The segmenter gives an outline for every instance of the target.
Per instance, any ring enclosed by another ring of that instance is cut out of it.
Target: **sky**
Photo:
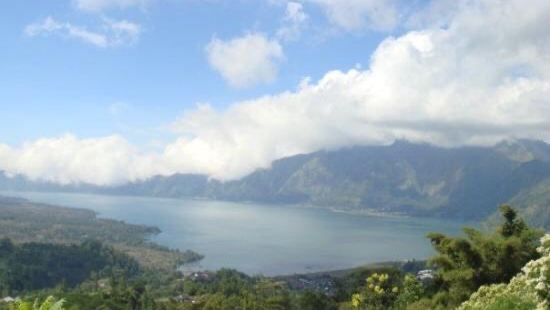
[[[22,174],[33,180],[110,185],[177,173],[202,173],[221,180],[237,179],[259,168],[268,168],[273,160],[297,154],[360,145],[383,145],[401,139],[450,147],[466,145],[490,145],[505,139],[529,138],[550,141],[550,31],[550,2],[546,0],[291,0],[74,0],[40,1],[23,0],[0,2],[0,116],[0,169],[11,175]]]

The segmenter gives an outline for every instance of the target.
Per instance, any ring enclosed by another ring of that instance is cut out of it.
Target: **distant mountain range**
[[[542,227],[550,228],[550,145],[540,141],[519,140],[500,143],[493,147],[475,147],[443,148],[425,144],[416,144],[400,141],[388,146],[359,146],[333,151],[323,151],[281,159],[273,162],[271,168],[258,170],[238,180],[223,182],[210,179],[205,175],[179,174],[168,176],[157,176],[147,180],[113,187],[100,187],[89,185],[62,186],[44,182],[32,182],[21,176],[10,178],[0,174],[0,189],[8,190],[63,191],[87,192],[118,195],[136,195],[179,198],[184,197],[290,204],[308,204],[350,211],[366,211],[424,216],[441,216],[460,219],[479,220],[492,215],[500,204],[509,202],[521,212],[530,222]]]

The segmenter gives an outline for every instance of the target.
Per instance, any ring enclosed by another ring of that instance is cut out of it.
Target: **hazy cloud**
[[[100,30],[96,31],[89,30],[85,27],[71,24],[72,23],[56,21],[53,17],[49,16],[41,21],[27,25],[23,31],[29,37],[54,35],[71,38],[102,48],[112,47],[131,44],[138,40],[141,32],[140,25],[124,20],[116,21],[108,19],[104,19]]]
[[[73,0],[73,2],[78,9],[85,11],[98,12],[109,9],[124,9],[133,7],[144,8],[149,1],[150,0]]]
[[[277,40],[273,40],[260,33],[250,33],[240,37],[234,38],[226,41],[216,38],[212,39],[205,49],[209,63],[232,87],[242,88],[252,86],[261,83],[267,83],[272,81],[276,78],[278,71],[278,63],[284,56],[283,49]]]
[[[290,1],[286,5],[285,15],[283,19],[283,24],[278,30],[276,34],[278,38],[287,41],[294,40],[298,39],[309,17],[305,12],[302,4],[297,2]]]
[[[90,31],[82,27],[76,26],[69,23],[62,23],[57,21],[51,17],[47,17],[42,21],[28,25],[26,27],[24,32],[28,36],[32,37],[42,35],[48,35],[55,34],[75,38],[87,43],[100,47],[107,47],[108,43],[107,37],[103,34]]]
[[[302,1],[319,5],[325,12],[330,22],[334,25],[347,31],[356,30],[366,27],[374,30],[385,31],[391,30],[397,26],[399,22],[399,13],[397,1],[393,0],[304,0]]]

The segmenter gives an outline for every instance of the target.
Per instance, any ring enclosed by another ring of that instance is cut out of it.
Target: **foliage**
[[[541,233],[527,226],[523,220],[517,217],[516,211],[506,205],[501,207],[501,212],[505,222],[498,227],[496,233],[486,234],[471,228],[464,228],[466,238],[460,237],[455,238],[436,233],[432,233],[428,236],[438,254],[430,260],[431,264],[438,268],[437,283],[440,291],[433,298],[434,303],[445,306],[456,306],[468,298],[470,294],[483,285],[508,282],[529,261],[540,256],[536,250]]]
[[[423,295],[424,291],[422,285],[413,275],[407,274],[402,278],[401,277],[391,278],[386,273],[374,273],[366,279],[366,286],[362,288],[360,292],[352,295],[350,303],[353,309],[367,309],[371,310],[384,309],[406,309],[408,305],[419,300]]]
[[[118,272],[128,277],[135,275],[139,272],[139,267],[136,261],[126,255],[119,252],[110,247],[95,241],[87,241],[80,245],[66,245],[31,243],[15,245],[8,239],[2,239],[0,243],[0,292],[17,293],[47,288],[52,288],[58,285],[73,287],[88,278],[92,272],[107,274]]]
[[[298,300],[298,309],[305,310],[328,310],[337,309],[336,303],[325,296],[324,294],[316,292],[307,291],[301,295]]]
[[[406,309],[408,305],[412,304],[420,300],[424,296],[425,292],[424,286],[412,275],[406,274],[403,280],[402,288],[397,297],[394,304],[394,308],[399,309]]]
[[[101,309],[124,310],[156,309],[156,303],[154,299],[151,295],[144,282],[138,280],[128,285],[124,277],[117,279],[113,277],[110,281],[109,290],[105,291],[94,292],[90,294],[82,291],[76,291],[66,294],[67,304],[67,309],[90,310]]]
[[[352,295],[352,305],[357,308],[361,308],[365,307],[369,309],[386,309],[393,304],[398,292],[398,286],[393,286],[388,282],[389,278],[388,274],[379,274],[375,273],[366,279],[367,284],[362,293]]]
[[[45,300],[41,302],[38,298],[33,302],[17,301],[10,305],[10,310],[65,310],[66,308],[64,307],[65,301],[64,299],[57,300],[52,296],[48,296]]]
[[[526,264],[521,273],[514,277],[509,284],[496,284],[488,286],[483,286],[458,308],[459,310],[506,309],[532,309],[536,308],[542,310],[550,309],[550,234],[546,234],[541,240],[541,245],[538,249],[542,257]]]
[[[366,279],[375,273],[380,274],[387,274],[390,279],[399,279],[403,276],[401,270],[406,271],[401,264],[374,264],[369,266],[350,272],[344,276],[336,279],[337,287],[336,298],[339,300],[349,300],[352,295],[358,292],[359,289],[364,287],[366,283]]]

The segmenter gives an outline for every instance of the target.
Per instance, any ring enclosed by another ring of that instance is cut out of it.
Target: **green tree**
[[[301,295],[298,302],[299,309],[304,310],[324,310],[337,309],[336,305],[326,296],[324,294],[308,291],[307,291]]]
[[[367,285],[365,289],[366,293],[364,296],[364,302],[367,306],[367,308],[374,309],[386,309],[390,307],[394,302],[397,295],[399,291],[399,288],[391,283],[390,279],[388,274],[379,274],[375,273],[366,279]]]
[[[11,309],[16,310],[65,310],[64,305],[66,300],[63,299],[57,300],[52,296],[48,296],[45,300],[41,302],[37,299],[33,303],[29,302],[19,301],[16,302],[11,305]]]
[[[538,258],[539,254],[536,251],[542,233],[529,227],[525,223],[510,206],[505,205],[500,208],[504,221],[493,233],[485,233],[472,228],[464,228],[465,237],[451,237],[438,233],[432,233],[427,236],[438,253],[429,261],[438,271],[436,282],[440,291],[433,299],[436,304],[446,306],[456,306],[466,299],[482,285],[497,283],[506,283],[530,260]]]
[[[414,275],[408,274],[404,277],[401,290],[400,290],[396,300],[394,304],[394,309],[407,309],[408,305],[418,301],[424,296],[424,288],[422,284],[418,281]]]

